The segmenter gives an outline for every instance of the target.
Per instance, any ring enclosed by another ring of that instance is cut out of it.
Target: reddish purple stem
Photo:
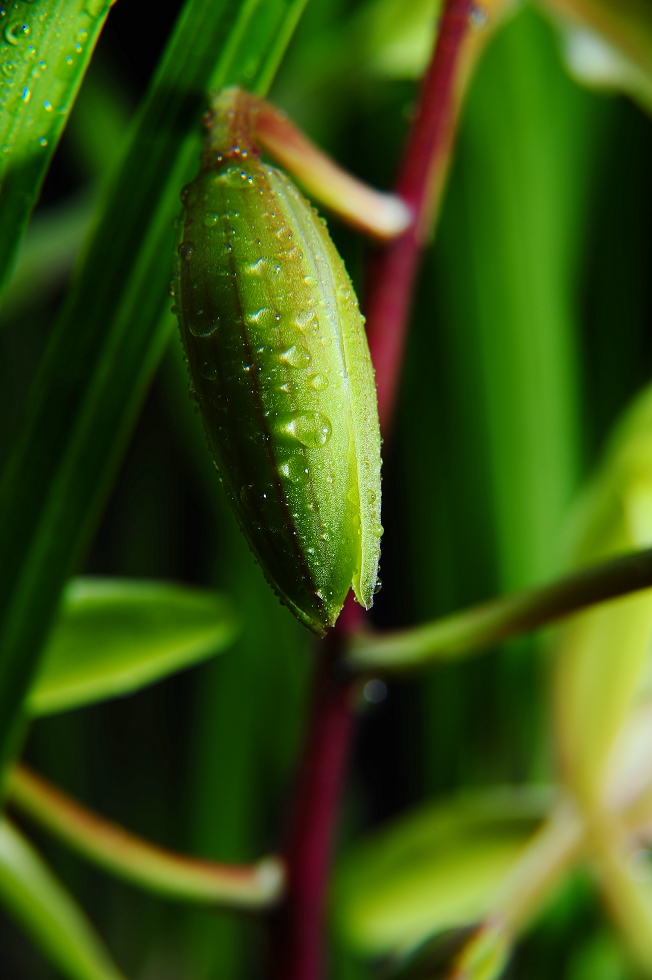
[[[335,667],[345,641],[359,625],[365,613],[349,597],[335,628],[322,645],[312,699],[308,733],[296,787],[289,845],[286,855],[288,882],[287,898],[277,917],[274,956],[274,980],[321,980],[323,969],[323,919],[333,835],[354,729],[354,686],[339,676]],[[412,226],[381,253],[375,261],[367,303],[367,328],[371,353],[376,372],[381,428],[386,435],[395,401],[413,287],[427,224],[433,207],[433,177],[449,145],[450,128],[454,120],[454,85],[459,52],[473,0],[445,0],[435,51],[423,85],[418,113],[409,139],[395,190],[407,202],[416,217]]]
[[[396,192],[408,205],[416,216],[413,224],[378,255],[372,266],[366,309],[368,342],[375,369],[381,429],[386,438],[390,427],[400,375],[414,284],[425,237],[428,233],[433,206],[433,180],[449,147],[450,128],[454,123],[454,87],[459,53],[474,0],[448,0],[443,9],[436,46],[423,85],[418,111],[406,148],[395,187]]]
[[[275,942],[275,980],[316,980],[321,976],[323,955],[323,907],[338,808],[354,729],[354,688],[350,680],[340,676],[333,668],[339,657],[347,635],[362,618],[363,613],[350,594],[338,622],[321,647],[319,664],[314,681],[309,728],[295,790],[294,811],[286,857],[287,875],[286,901],[280,912]]]

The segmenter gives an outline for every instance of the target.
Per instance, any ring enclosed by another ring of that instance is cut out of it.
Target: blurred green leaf
[[[652,109],[652,64],[647,72],[633,61],[624,56],[621,52],[600,35],[588,29],[574,25],[560,25],[561,44],[566,65],[570,73],[580,84],[608,91],[613,90],[625,92],[641,103],[644,108]]]
[[[17,261],[0,300],[0,330],[19,316],[24,316],[25,312],[48,301],[55,289],[61,285],[69,274],[90,224],[94,202],[87,191],[61,204],[54,205],[38,213],[31,222],[18,253]]]
[[[29,935],[45,956],[70,980],[122,980],[122,975],[112,963],[101,941],[79,907],[27,841],[10,822],[4,819],[0,823],[0,900],[6,909]]]
[[[266,90],[306,0],[187,0],[145,102],[134,123],[122,165],[106,191],[85,256],[42,361],[0,483],[0,755],[5,757],[18,737],[17,717],[66,579],[70,577],[86,545],[130,429],[171,331],[172,319],[165,311],[175,237],[173,219],[179,208],[178,191],[196,168],[199,148],[199,123],[209,87],[238,82],[260,91]]]
[[[629,980],[628,964],[621,946],[612,934],[602,930],[577,946],[570,959],[568,974],[568,980]]]
[[[115,164],[124,148],[130,120],[134,114],[133,102],[125,90],[123,78],[108,68],[101,49],[90,65],[79,92],[66,132],[66,150],[74,155],[76,164],[90,180],[105,176]]]
[[[652,5],[646,0],[546,0],[542,3],[557,16],[566,29],[583,31],[575,40],[581,46],[573,52],[571,46],[570,61],[575,74],[587,81],[601,81],[594,76],[602,74],[602,81],[609,79],[613,85],[641,100],[648,110],[652,107]]]
[[[555,690],[556,733],[562,772],[585,802],[602,793],[606,764],[615,740],[645,676],[645,666],[649,658],[649,638],[652,627],[652,597],[647,593],[612,602],[578,616],[560,631],[556,645]],[[617,428],[598,471],[578,500],[567,531],[567,555],[570,563],[581,565],[652,542],[652,388],[638,397]]]
[[[402,817],[351,848],[343,860],[336,879],[335,904],[336,921],[347,942],[358,952],[368,955],[388,953],[418,942],[433,932],[473,924],[490,912],[492,901],[506,875],[514,865],[532,833],[551,805],[553,794],[547,789],[524,788],[479,792],[451,802],[424,806]]]
[[[0,40],[0,60],[3,82],[0,91],[0,291],[6,280],[17,248],[38,195],[44,175],[66,121],[110,6],[109,0],[44,0],[36,5],[13,1],[2,12]]]
[[[88,578],[73,580],[64,593],[62,609],[45,649],[38,672],[26,703],[26,711],[31,715],[44,715],[131,693],[168,675],[202,661],[227,648],[237,638],[238,626],[231,604],[224,596],[207,590],[191,589],[164,583],[133,580]]]

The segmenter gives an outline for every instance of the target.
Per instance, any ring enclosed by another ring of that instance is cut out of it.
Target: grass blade
[[[101,942],[79,907],[27,841],[8,820],[0,822],[0,899],[7,910],[20,924],[47,958],[70,980],[122,980],[122,975],[111,962]]]
[[[8,741],[63,587],[88,540],[112,474],[145,391],[168,338],[172,319],[164,314],[174,241],[173,219],[178,209],[178,191],[197,165],[198,125],[208,88],[236,82],[264,91],[305,0],[188,0],[144,104],[137,117],[122,165],[104,197],[95,231],[36,378],[22,423],[0,484],[0,549],[3,570],[0,577],[0,750],[6,756]]]
[[[0,290],[6,281],[19,243],[39,193],[42,181],[66,121],[110,6],[108,0],[90,3],[85,0],[46,0],[40,4],[10,3],[10,9],[2,11],[0,49],[3,83],[0,93]]]

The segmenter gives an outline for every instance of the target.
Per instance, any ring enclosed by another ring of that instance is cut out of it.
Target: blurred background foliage
[[[385,451],[382,580],[373,615],[377,625],[401,625],[445,613],[505,590],[544,582],[569,564],[569,506],[600,457],[610,428],[649,376],[652,359],[652,128],[644,111],[624,95],[582,88],[567,71],[568,43],[545,12],[529,4],[518,8],[491,40],[468,95],[436,239],[423,260],[396,429]],[[282,844],[282,817],[302,728],[311,639],[275,601],[225,506],[191,401],[178,338],[174,333],[139,419],[81,573],[168,580],[222,589],[239,611],[243,629],[225,654],[123,699],[37,719],[30,730],[24,757],[41,772],[109,817],[162,845],[223,861],[251,861]],[[412,806],[442,807],[452,791],[555,781],[546,641],[527,637],[472,661],[433,668],[422,678],[389,682],[386,700],[368,706],[361,721],[340,831],[344,863],[334,894],[332,974],[340,980],[362,980],[373,972],[339,897],[360,836]],[[101,185],[111,168],[181,5],[122,0],[112,9],[52,165],[0,311],[0,453],[8,446]],[[390,184],[432,35],[434,3],[399,4],[386,0],[310,0],[270,94],[334,157],[374,185]],[[266,932],[256,916],[185,908],[114,881],[37,833],[34,840],[94,921],[125,975],[142,980],[237,980],[260,975]],[[636,976],[584,870],[565,879],[524,937],[506,971],[509,979],[622,980]],[[45,980],[56,973],[8,919],[0,920],[1,975],[8,980]],[[497,832],[505,861],[543,811],[526,793]],[[333,220],[330,229],[363,296],[364,242]],[[467,813],[465,854],[482,853],[482,840]],[[644,101],[644,84],[624,85]],[[574,56],[573,74],[591,75]]]

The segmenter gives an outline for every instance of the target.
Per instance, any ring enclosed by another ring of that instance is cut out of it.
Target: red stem
[[[320,980],[323,969],[323,919],[331,850],[341,793],[354,730],[354,687],[334,669],[346,640],[359,626],[364,611],[353,603],[351,594],[333,631],[323,643],[314,685],[308,733],[294,799],[290,841],[286,856],[288,880],[286,901],[278,915],[274,961],[275,980]],[[438,167],[448,152],[454,116],[454,85],[459,52],[473,0],[445,0],[433,57],[423,85],[419,109],[396,184],[396,192],[409,204],[415,216],[413,225],[382,252],[376,261],[367,303],[367,329],[377,383],[381,429],[387,434],[400,373],[411,295],[424,238],[434,208]]]
[[[368,342],[375,369],[381,430],[387,438],[391,422],[401,370],[413,289],[420,257],[436,205],[435,195],[441,185],[437,178],[449,149],[455,114],[454,88],[461,44],[464,37],[474,0],[447,0],[442,13],[436,45],[429,68],[424,78],[419,109],[406,148],[394,191],[411,207],[415,217],[413,224],[377,256],[372,268],[366,309]]]
[[[350,593],[336,625],[319,649],[320,658],[314,680],[308,733],[303,752],[303,761],[298,774],[286,861],[287,874],[286,899],[278,917],[275,939],[275,980],[317,980],[321,976],[323,956],[323,907],[328,878],[330,857],[339,804],[354,728],[354,685],[334,669],[350,631],[359,627],[363,612]]]

